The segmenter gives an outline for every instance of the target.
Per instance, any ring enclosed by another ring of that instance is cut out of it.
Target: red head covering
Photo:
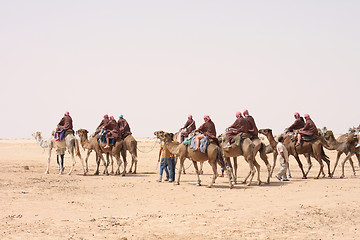
[[[105,119],[109,118],[107,114],[105,114],[104,117]]]
[[[304,115],[305,119],[309,118],[311,117],[307,114]]]
[[[208,122],[210,119],[209,115],[204,115],[204,118],[205,122]]]
[[[188,119],[192,119],[192,115],[190,115],[192,114],[188,115]]]
[[[238,118],[242,116],[241,112],[236,112],[236,118]]]
[[[112,116],[110,116],[110,120],[113,120],[115,118]]]
[[[295,118],[299,118],[300,116],[301,115],[297,112],[295,112],[294,115]]]
[[[67,116],[69,116],[69,112],[67,110],[64,115]]]
[[[245,116],[249,115],[249,113],[247,109],[246,108],[243,112],[244,117]]]

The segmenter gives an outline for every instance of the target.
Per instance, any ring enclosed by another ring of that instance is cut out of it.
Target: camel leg
[[[99,175],[99,170],[100,160],[100,156],[99,158],[98,154],[96,154],[96,160],[97,168],[95,173],[93,174],[95,175]]]
[[[109,175],[107,167],[108,167],[107,163],[104,158],[102,154],[103,153],[99,153],[98,155],[97,153],[98,157],[102,160],[105,170],[104,168],[104,173],[105,175]],[[100,159],[99,162],[100,164]]]
[[[213,170],[213,178],[211,182],[211,183],[206,187],[211,188],[215,182],[216,179],[218,175],[217,171],[217,167],[216,160],[210,163],[210,160],[209,162]]]
[[[86,170],[84,161],[80,155],[78,156],[82,165],[83,171],[83,175],[85,176],[87,172]]]
[[[137,168],[137,163],[138,161],[136,155],[133,153],[131,154],[132,158],[132,162],[129,173],[131,173],[136,174]],[[132,168],[134,165],[134,170],[132,173]]]
[[[120,175],[120,168],[122,164],[121,157],[120,159],[120,154],[116,154],[116,155],[112,157],[116,157],[115,158],[117,162],[117,169],[115,173],[115,175]]]
[[[234,180],[234,175],[232,169],[230,158],[225,158],[225,163],[219,161],[220,166],[222,166],[226,172],[227,176],[228,174],[229,185],[230,189],[232,189],[234,184],[233,178]],[[227,164],[228,166],[228,167],[226,166]]]
[[[320,166],[320,169],[318,174],[315,178],[315,179],[319,179],[321,173],[323,173],[323,171],[324,165],[321,157],[316,157],[315,159],[319,162]]]
[[[123,160],[124,166],[122,174],[122,176],[125,176],[126,172],[127,163],[126,154],[126,150],[122,150],[124,151],[121,151],[121,155]],[[120,159],[120,156],[119,157]]]
[[[351,156],[349,159],[349,162],[351,166],[353,171],[353,175],[356,176],[356,174],[353,162]]]
[[[303,166],[300,160],[298,155],[297,154],[292,156],[296,157],[295,158],[298,164],[298,165],[302,172],[303,176],[302,178],[305,179],[307,179],[307,173],[306,175],[303,169]]]
[[[47,164],[47,168],[45,172],[45,174],[49,174],[49,169],[51,156],[51,152],[52,148],[50,147],[49,146],[48,153]]]
[[[72,163],[71,169],[69,170],[68,174],[69,176],[72,172],[74,168],[76,163],[74,155],[74,154],[73,150],[71,153]]]
[[[180,185],[180,182],[181,172],[183,168],[185,158],[180,158],[180,166],[178,172],[178,178],[176,184],[179,185]]]
[[[358,150],[357,149],[355,153],[358,160],[358,167],[360,167],[360,154]]]
[[[312,167],[312,163],[311,159],[310,154],[307,154],[305,155],[307,160],[308,166],[308,168],[305,174],[307,176],[310,171],[310,170]]]
[[[256,162],[258,161],[254,161],[254,164],[257,171],[258,185],[261,185],[262,181],[261,183],[260,174],[260,165]]]
[[[344,172],[344,168],[346,161],[350,159],[352,155],[351,153],[348,153],[346,157],[343,161],[341,165],[342,165],[342,176],[341,174],[340,178],[344,178],[345,177]]]
[[[235,185],[237,182],[237,172],[238,166],[237,161],[237,157],[235,157],[233,158],[234,166],[233,181]]]
[[[113,164],[114,166],[113,156],[111,154],[107,153],[106,156],[106,160],[108,168],[110,164],[111,165],[111,169],[109,173],[111,175],[115,174],[114,173],[114,171]]]
[[[276,165],[277,154],[276,153],[276,148],[273,153],[273,165],[270,172],[270,176],[271,178]],[[290,176],[290,173],[289,174]]]
[[[264,150],[263,149],[265,148],[263,148],[259,151],[260,155],[261,159],[262,159],[266,166],[267,167],[268,175],[266,183],[269,184],[270,182],[271,171],[271,167],[268,161],[267,156]]]
[[[246,184],[247,177],[248,178],[250,176],[250,179],[248,183],[247,182],[247,186],[250,186],[253,178],[255,174],[255,166],[254,168],[255,162],[256,162],[256,164],[259,166],[257,163],[257,162],[255,161],[249,161],[250,167],[250,172],[248,176],[248,177],[247,176],[245,180],[244,180]]]
[[[87,173],[88,171],[88,159],[92,151],[93,150],[88,150],[87,155],[85,158],[85,169]]]
[[[199,174],[202,175],[203,173],[203,166],[204,162],[200,162],[200,167]]]
[[[328,176],[331,177],[332,177],[330,169],[330,161],[327,159],[323,159],[323,161],[325,161],[328,167]]]
[[[331,175],[332,176],[334,176],[334,173],[337,166],[339,160],[342,153],[343,152],[338,152],[337,155],[336,161],[332,172]]]
[[[198,166],[196,161],[192,161],[194,166],[197,177],[197,186],[201,186],[201,181],[199,175],[199,171]]]
[[[229,173],[231,178],[230,181],[232,180],[232,181],[235,185],[235,177],[233,169],[230,158],[229,157],[225,157],[224,159],[225,163],[225,166]],[[227,164],[227,168],[226,166]],[[224,170],[225,172],[225,169]]]

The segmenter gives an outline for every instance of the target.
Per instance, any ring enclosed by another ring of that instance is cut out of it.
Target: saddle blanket
[[[103,143],[106,143],[106,136],[109,131],[104,129],[103,128],[97,136],[97,140],[99,143],[99,141]],[[109,143],[110,145],[114,145],[116,141],[116,139],[109,139]]]
[[[200,140],[200,144],[199,148],[202,153],[206,153],[207,148],[210,143],[209,139],[206,137],[204,137],[204,138]],[[195,136],[191,139],[190,140],[190,148],[192,149],[196,149],[196,136]]]

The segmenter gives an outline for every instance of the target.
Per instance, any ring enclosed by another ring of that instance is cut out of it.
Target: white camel
[[[59,149],[67,149],[69,153],[71,156],[73,162],[70,171],[68,172],[69,176],[72,172],[74,168],[76,161],[75,162],[74,151],[77,157],[78,156],[82,165],[84,173],[85,176],[86,174],[86,169],[85,169],[83,160],[80,153],[79,144],[78,140],[77,140],[73,134],[69,134],[65,136],[64,140],[60,141],[55,141],[55,139],[51,137],[47,139],[43,139],[41,135],[41,132],[37,131],[32,134],[35,139],[40,145],[41,147],[46,148],[47,148],[48,152],[47,167],[45,174],[49,174],[49,170],[51,154],[53,148]],[[60,168],[59,169],[59,174],[62,174],[63,168],[61,161],[59,161]]]

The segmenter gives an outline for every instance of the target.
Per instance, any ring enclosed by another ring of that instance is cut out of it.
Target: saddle
[[[108,142],[106,140],[106,136],[109,131],[104,129],[103,128],[97,136],[97,141],[100,142],[104,143]],[[109,139],[109,145],[114,145],[116,141],[116,139]]]
[[[241,142],[245,139],[248,138],[252,140],[255,139],[255,136],[252,135],[248,133],[241,133],[237,135],[234,138],[234,142],[233,144],[237,146],[240,146]]]

